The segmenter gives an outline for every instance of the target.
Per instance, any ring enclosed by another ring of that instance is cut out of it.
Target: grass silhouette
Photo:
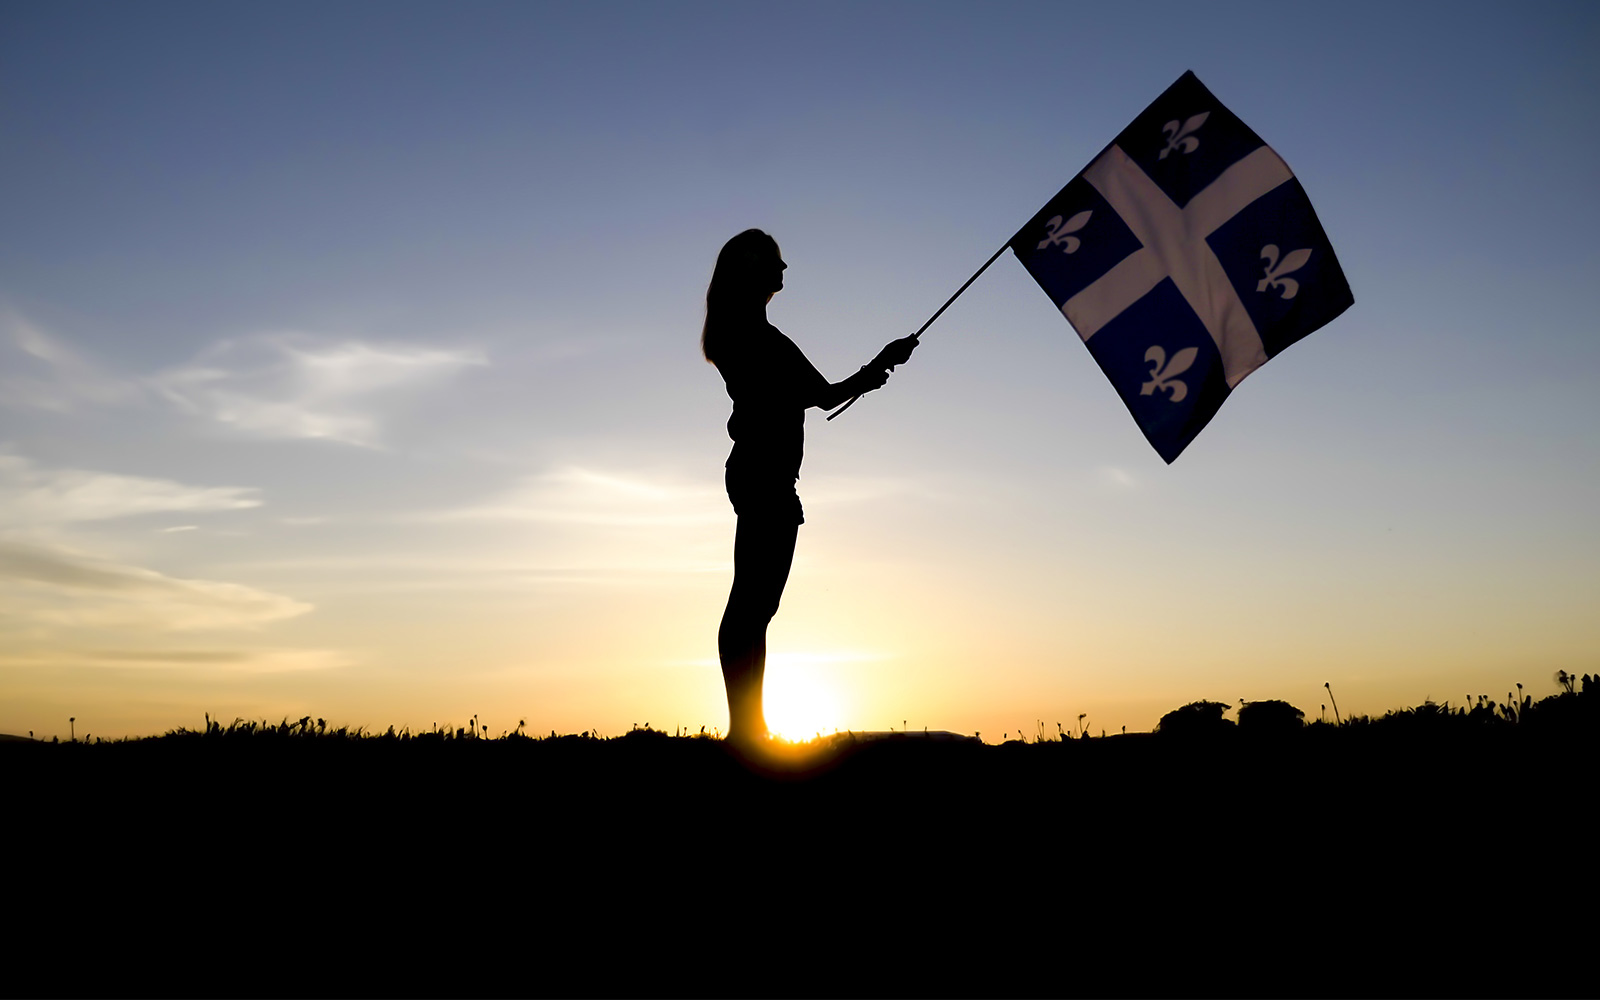
[[[13,864],[44,878],[11,898],[28,919],[12,937],[14,991],[31,993],[916,994],[1578,994],[1588,992],[1584,949],[1549,946],[1585,925],[1595,886],[1587,859],[1600,678],[1557,678],[1558,692],[1535,702],[1528,694],[1301,724],[1292,706],[1241,712],[1239,725],[1209,707],[1153,733],[1096,735],[1079,722],[993,745],[912,734],[812,741],[753,766],[712,737],[640,726],[620,735],[488,733],[481,723],[373,732],[312,720],[219,723],[126,741],[1,743]],[[68,944],[81,961],[52,961]]]

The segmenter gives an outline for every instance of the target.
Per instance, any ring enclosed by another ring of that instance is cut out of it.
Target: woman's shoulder
[[[774,353],[792,357],[804,358],[804,352],[794,341],[777,328],[769,323],[758,339],[765,349]]]
[[[740,330],[730,331],[731,335],[721,338],[718,351],[719,358],[735,363],[755,361],[795,347],[793,342],[770,324],[753,324]]]

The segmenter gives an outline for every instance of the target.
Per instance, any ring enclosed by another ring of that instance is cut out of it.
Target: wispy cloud
[[[91,406],[119,406],[164,401],[191,415],[225,424],[242,432],[266,438],[319,439],[369,447],[381,446],[383,425],[407,396],[424,391],[463,369],[488,363],[481,351],[331,337],[309,333],[266,333],[224,340],[204,349],[190,363],[153,374],[118,372],[14,313],[0,313],[0,406],[69,413]]]
[[[1141,484],[1135,476],[1124,468],[1113,466],[1101,466],[1094,470],[1094,478],[1097,483],[1106,488],[1117,490],[1131,490],[1139,488]]]
[[[719,484],[689,483],[671,479],[607,473],[571,466],[542,475],[525,477],[515,487],[475,505],[418,515],[417,520],[442,521],[540,521],[575,525],[661,527],[714,523],[728,519],[727,501]]]
[[[55,625],[166,631],[217,629],[250,629],[310,612],[313,605],[239,584],[197,579],[183,579],[53,546],[0,540],[0,602],[6,607],[5,615]]]
[[[212,673],[221,671],[239,673],[277,673],[332,669],[352,665],[358,658],[337,650],[275,647],[242,649],[121,648],[53,644],[33,648],[25,643],[0,653],[0,667],[42,667],[159,668],[197,670]]]
[[[196,487],[169,480],[74,469],[40,467],[25,457],[0,451],[0,524],[15,526],[95,521],[162,512],[196,512],[247,509],[262,505],[253,487]]]
[[[892,497],[913,494],[924,499],[944,497],[948,492],[928,483],[922,483],[900,478],[873,476],[823,476],[806,478],[801,494],[807,508],[816,507],[868,503]]]
[[[62,341],[16,315],[0,313],[0,405],[65,413],[76,411],[85,405],[108,406],[137,402],[144,394],[137,380],[109,372]]]
[[[827,651],[776,651],[769,656],[767,661],[768,667],[782,669],[800,669],[843,664],[858,664],[888,661],[897,658],[895,654],[861,650],[831,650]],[[669,659],[660,661],[663,666],[674,667],[719,667],[720,660],[713,657],[689,659]]]
[[[185,366],[159,374],[149,381],[164,397],[190,412],[256,435],[275,438],[321,439],[368,447],[380,445],[383,413],[398,397],[431,386],[466,367],[487,363],[480,352],[349,340],[337,341],[305,334],[266,334],[219,342]]]
[[[527,521],[614,527],[659,527],[724,524],[733,516],[721,479],[688,481],[674,477],[600,471],[581,467],[568,467],[520,479],[516,485],[483,501],[453,509],[416,515],[413,519],[432,521]],[[911,485],[895,479],[834,476],[809,480],[803,497],[807,508],[868,502],[911,490]]]

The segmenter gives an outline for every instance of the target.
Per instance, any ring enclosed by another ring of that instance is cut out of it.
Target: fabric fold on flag
[[[1283,160],[1209,92],[1192,72],[1186,72],[1015,234],[1009,246],[1077,332],[1158,454],[1170,464],[1204,428],[1240,381],[1286,347],[1325,325],[1354,303],[1348,282],[1305,192]]]

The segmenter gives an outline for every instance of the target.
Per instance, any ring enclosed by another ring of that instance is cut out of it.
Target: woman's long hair
[[[763,280],[769,276],[772,263],[781,257],[777,243],[771,236],[758,229],[748,229],[731,238],[720,251],[706,295],[706,315],[702,332],[701,345],[704,358],[714,363],[728,336],[735,335],[738,328],[756,322],[764,322],[764,308],[767,296]]]

